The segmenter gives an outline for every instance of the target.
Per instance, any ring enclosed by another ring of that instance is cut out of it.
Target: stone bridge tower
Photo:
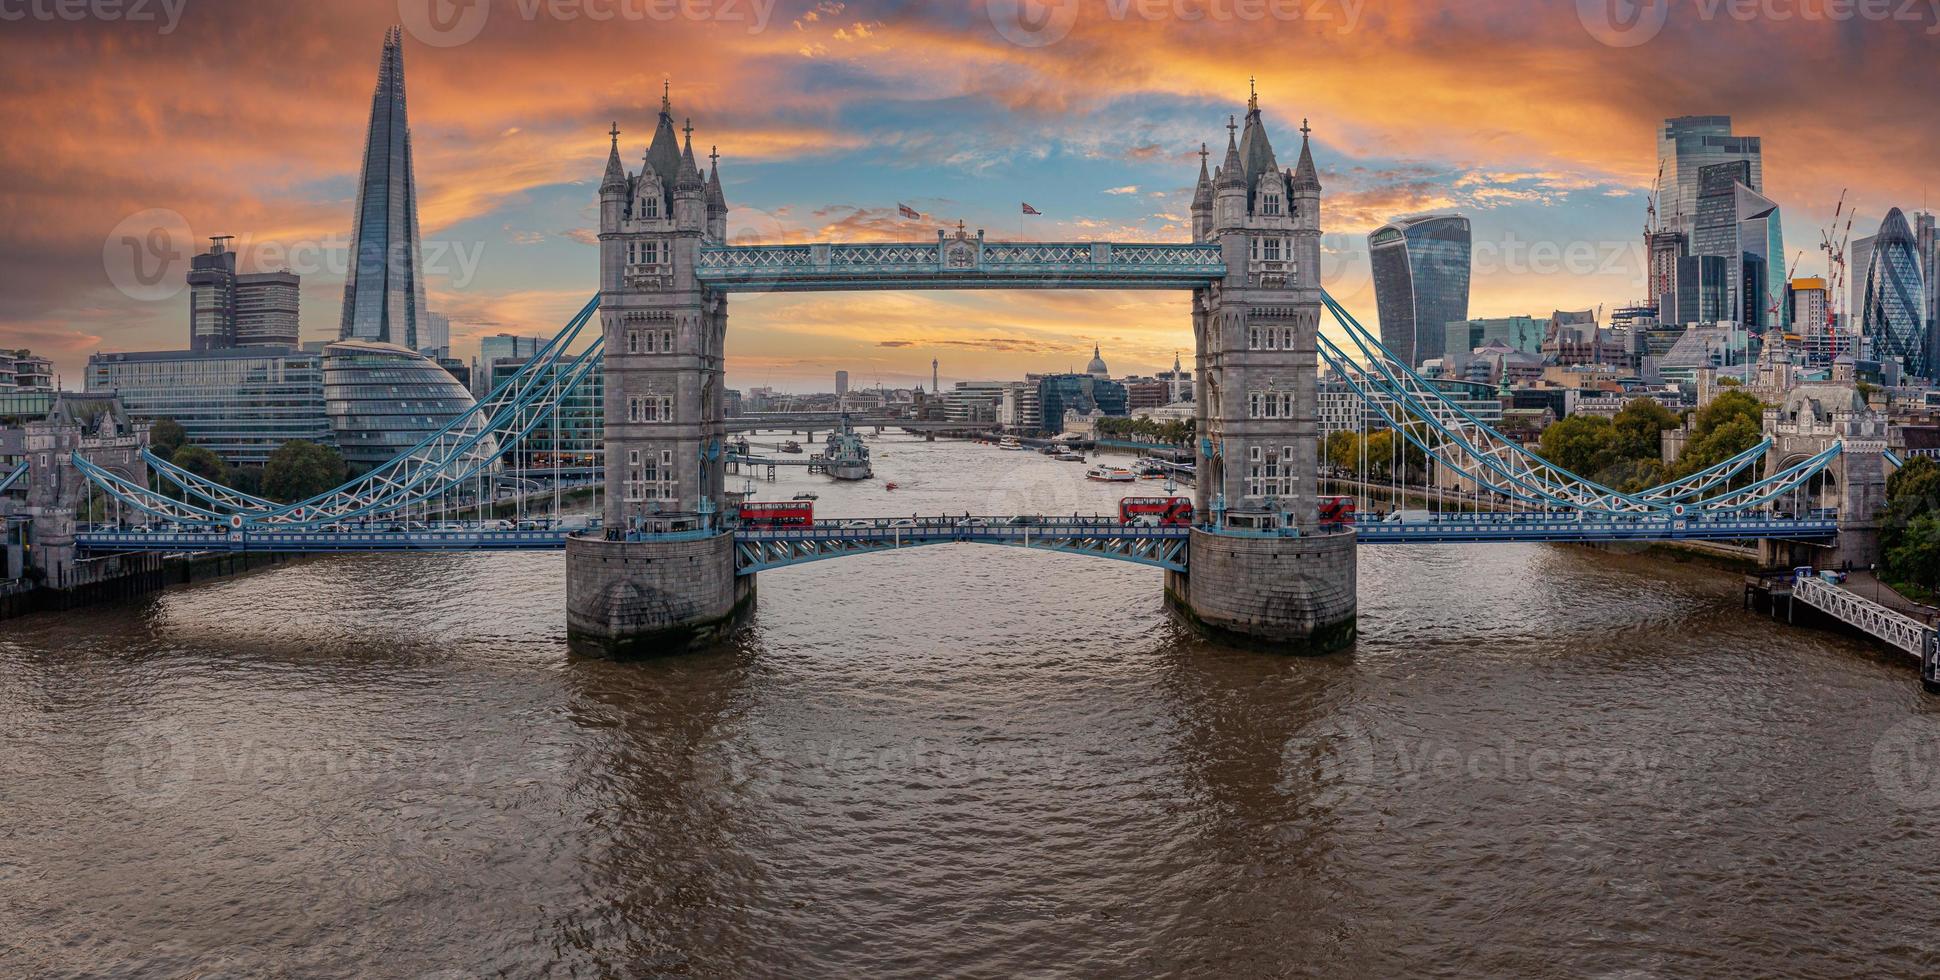
[[[1202,145],[1202,167],[1191,211],[1194,239],[1221,244],[1227,275],[1193,294],[1193,323],[1196,341],[1197,473],[1194,508],[1212,521],[1210,528],[1193,531],[1190,546],[1190,573],[1168,573],[1167,597],[1197,623],[1213,631],[1275,646],[1322,651],[1343,647],[1354,637],[1356,570],[1354,533],[1318,527],[1316,509],[1318,452],[1317,335],[1320,319],[1320,185],[1304,125],[1297,165],[1282,169],[1269,139],[1255,93],[1249,100],[1244,125],[1229,120],[1226,153],[1217,170],[1208,174]]]
[[[1764,475],[1770,475],[1812,457],[1839,442],[1843,451],[1809,487],[1806,499],[1777,501],[1779,507],[1835,508],[1839,515],[1839,538],[1831,548],[1770,540],[1760,541],[1760,562],[1768,568],[1801,564],[1834,565],[1847,561],[1859,567],[1880,561],[1879,518],[1885,507],[1887,421],[1867,405],[1863,395],[1851,384],[1800,385],[1785,393],[1781,403],[1764,411],[1763,429],[1774,441],[1764,460]]]
[[[691,124],[677,137],[669,96],[664,93],[657,124],[639,173],[629,174],[621,161],[617,124],[600,188],[600,268],[605,391],[605,536],[575,539],[568,542],[568,619],[572,637],[615,650],[637,647],[649,652],[706,641],[723,632],[735,614],[751,604],[753,579],[734,577],[732,538],[720,527],[725,462],[724,353],[727,319],[726,295],[703,287],[695,273],[700,246],[723,242],[727,212],[715,154],[704,176],[693,153]]]

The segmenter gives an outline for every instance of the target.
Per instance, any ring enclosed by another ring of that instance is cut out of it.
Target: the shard
[[[406,109],[401,30],[393,27],[386,35],[372,107],[351,237],[351,260],[345,291],[339,339],[359,339],[390,343],[416,351],[428,327],[415,186]]]

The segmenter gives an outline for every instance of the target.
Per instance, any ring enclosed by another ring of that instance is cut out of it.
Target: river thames
[[[1913,975],[1940,970],[1933,918],[1940,819],[1940,702],[1922,695],[1913,665],[1857,639],[1788,627],[1742,609],[1738,575],[1658,558],[1538,545],[1363,547],[1360,556],[1360,642],[1347,654],[1304,660],[1209,645],[1167,614],[1158,569],[1088,557],[950,544],[763,572],[754,619],[736,642],[709,653],[622,664],[568,654],[561,554],[326,557],[111,606],[0,623],[0,976],[614,976],[1599,975]],[[1085,482],[1081,465],[984,446],[875,438],[877,480],[849,485],[790,470],[762,498],[814,490],[818,516],[1107,511],[1128,488]]]

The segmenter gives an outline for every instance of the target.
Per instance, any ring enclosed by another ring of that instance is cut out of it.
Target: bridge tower
[[[1836,384],[1797,385],[1786,392],[1777,406],[1765,409],[1762,428],[1774,440],[1766,455],[1764,473],[1770,475],[1819,454],[1836,442],[1842,445],[1841,453],[1808,488],[1810,499],[1777,501],[1781,508],[1803,503],[1807,507],[1837,509],[1839,534],[1832,548],[1770,539],[1760,541],[1760,562],[1766,567],[1851,564],[1862,567],[1880,561],[1879,518],[1885,507],[1887,420],[1870,408],[1855,385]]]
[[[691,123],[677,137],[669,95],[664,92],[657,124],[639,173],[629,174],[621,162],[617,124],[600,189],[600,264],[605,394],[605,529],[599,537],[576,537],[568,541],[568,621],[573,639],[614,652],[668,652],[723,636],[753,600],[753,578],[734,575],[732,538],[718,520],[723,501],[725,436],[723,400],[726,295],[704,287],[695,275],[698,248],[724,240],[727,210],[714,153],[704,177],[693,153]]]
[[[1286,170],[1277,161],[1254,93],[1249,100],[1243,128],[1231,119],[1224,161],[1209,175],[1203,162],[1191,211],[1194,236],[1222,246],[1226,277],[1194,291],[1192,309],[1196,342],[1197,472],[1194,507],[1212,523],[1191,532],[1189,573],[1168,572],[1167,598],[1197,624],[1215,633],[1296,650],[1326,653],[1353,640],[1356,618],[1356,543],[1353,531],[1319,527],[1316,508],[1318,451],[1317,336],[1320,320],[1320,191],[1304,121],[1298,163]]]

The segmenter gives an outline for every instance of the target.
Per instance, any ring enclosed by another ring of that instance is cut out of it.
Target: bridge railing
[[[701,246],[695,270],[702,281],[729,288],[789,287],[868,288],[874,285],[897,287],[915,281],[945,289],[953,276],[968,284],[989,278],[1020,287],[1082,285],[1092,282],[1134,285],[1145,283],[1174,287],[1200,285],[1225,275],[1226,269],[1220,245],[1201,243],[1032,242],[986,242],[979,238],[938,239],[934,242],[885,242]]]

